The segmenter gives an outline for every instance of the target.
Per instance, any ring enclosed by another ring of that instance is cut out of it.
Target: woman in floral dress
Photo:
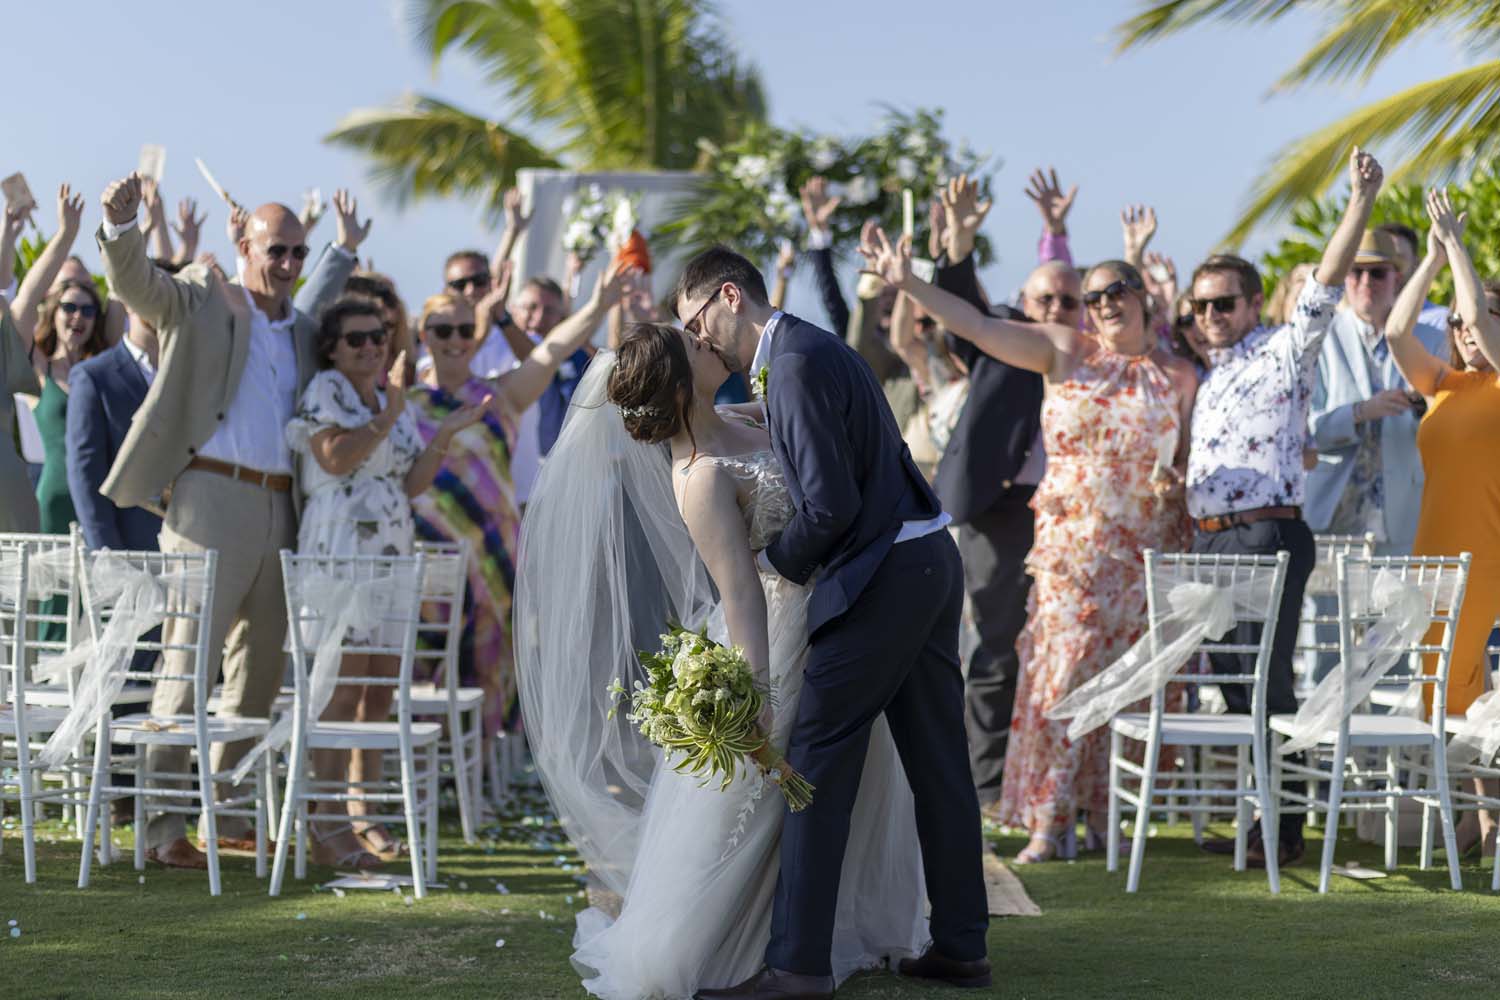
[[[1033,577],[1027,625],[1018,643],[1020,672],[999,808],[1001,822],[1028,830],[1031,840],[1016,860],[1026,863],[1074,855],[1078,812],[1089,812],[1091,840],[1102,839],[1107,805],[1107,730],[1098,730],[1075,744],[1066,737],[1066,723],[1046,719],[1046,709],[1108,665],[1143,633],[1146,615],[1141,549],[1181,550],[1188,536],[1181,484],[1197,377],[1191,364],[1162,350],[1148,323],[1151,311],[1141,274],[1129,263],[1108,260],[1091,269],[1082,286],[1094,336],[1062,325],[1011,321],[985,315],[966,302],[910,275],[907,248],[864,248],[882,275],[911,295],[948,330],[1005,363],[1044,374],[1047,385],[1042,420],[1048,467],[1032,501],[1037,535],[1027,564]]]
[[[637,272],[614,266],[600,280],[592,295],[549,333],[515,369],[491,380],[474,376],[469,367],[482,339],[471,304],[451,292],[435,295],[425,302],[416,332],[434,363],[424,374],[426,381],[409,392],[421,439],[429,440],[450,412],[486,401],[484,419],[456,437],[431,489],[413,499],[417,537],[433,541],[469,540],[471,556],[459,654],[460,683],[485,690],[483,713],[487,737],[503,729],[514,716],[515,686],[511,637],[511,601],[521,520],[509,467],[520,415],[540,398],[559,366],[585,343]]]

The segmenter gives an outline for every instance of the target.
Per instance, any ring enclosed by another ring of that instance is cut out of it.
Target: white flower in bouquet
[[[629,241],[639,222],[639,218],[636,204],[630,196],[621,194],[616,197],[611,215],[611,222],[608,238],[609,245],[614,251],[624,247]]]
[[[598,249],[599,243],[597,232],[594,226],[582,219],[575,219],[566,226],[563,237],[563,244],[565,249],[586,259]]]
[[[809,155],[809,161],[814,170],[821,172],[831,169],[837,162],[841,155],[841,151],[836,141],[830,137],[820,137],[812,146]]]
[[[858,206],[869,204],[879,196],[879,186],[873,178],[865,175],[855,175],[843,187],[846,202],[851,205]]]
[[[908,184],[916,180],[919,172],[917,161],[909,156],[902,156],[895,161],[895,171],[901,181]]]
[[[772,169],[769,157],[763,155],[745,154],[738,159],[730,173],[733,178],[750,187],[765,187],[770,179]]]

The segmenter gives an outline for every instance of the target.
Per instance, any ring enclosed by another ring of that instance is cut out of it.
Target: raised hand
[[[941,256],[945,247],[945,235],[947,227],[946,218],[946,210],[940,197],[934,197],[929,206],[929,225],[928,254],[929,258],[935,261]]]
[[[830,221],[833,214],[842,202],[842,196],[829,196],[826,179],[821,176],[814,176],[801,186],[799,193],[804,219],[809,229],[830,230]]]
[[[1368,203],[1373,202],[1383,182],[1383,169],[1373,156],[1356,146],[1351,153],[1350,164],[1351,199]]]
[[[311,232],[325,214],[329,204],[321,199],[321,193],[317,187],[304,192],[302,208],[299,212],[299,218],[304,228],[305,233]]]
[[[521,192],[516,187],[506,191],[503,196],[503,207],[508,231],[517,235],[526,229],[531,220],[531,215],[523,213],[523,205]]]
[[[1178,290],[1178,281],[1174,260],[1153,250],[1145,254],[1142,274],[1147,290],[1155,299],[1160,309],[1166,310],[1171,308],[1176,299]]]
[[[458,433],[482,419],[491,406],[493,395],[487,394],[478,403],[460,407],[447,415],[440,424],[434,439],[444,441],[444,447]]]
[[[182,247],[179,253],[179,259],[192,259],[199,244],[202,226],[206,218],[206,214],[198,216],[196,199],[184,198],[178,204],[178,222],[172,224],[172,228],[182,242]]]
[[[1467,221],[1467,215],[1455,215],[1447,188],[1434,188],[1427,191],[1425,199],[1427,211],[1432,223],[1429,233],[1429,248],[1435,238],[1441,247],[1445,250],[1461,240]]]
[[[965,174],[949,180],[947,187],[940,193],[944,209],[947,250],[950,264],[959,262],[968,257],[974,247],[978,232],[993,203],[989,200],[979,201],[979,184]]]
[[[241,240],[244,236],[249,220],[249,214],[242,206],[234,205],[231,209],[226,225],[226,234],[232,246],[237,249]]]
[[[866,266],[861,273],[871,274],[898,288],[904,288],[912,279],[910,267],[911,253],[910,237],[902,237],[893,247],[882,228],[867,223],[861,234],[859,251],[866,261]]]
[[[358,219],[358,209],[357,200],[345,189],[337,189],[333,198],[336,226],[336,243],[352,254],[356,253],[359,246],[368,237],[373,220],[368,218],[362,225]]]
[[[789,240],[784,240],[779,244],[776,265],[777,273],[785,273],[790,271],[795,264],[796,252],[794,244]]]
[[[0,242],[7,246],[14,246],[30,217],[33,208],[17,208],[7,203],[4,210],[3,229],[0,229]]]
[[[1067,235],[1066,219],[1078,192],[1078,185],[1073,185],[1064,195],[1055,168],[1050,168],[1050,177],[1039,168],[1031,175],[1026,195],[1037,204],[1048,232],[1055,236]]]
[[[115,225],[123,225],[135,220],[142,198],[142,183],[138,174],[133,173],[107,186],[101,198],[106,219]],[[63,184],[59,191],[59,223],[65,227],[70,225],[75,232],[82,214],[82,196],[69,199],[69,187]]]
[[[145,208],[145,218],[142,223],[142,233],[150,232],[158,226],[166,224],[166,214],[160,195],[158,182],[150,177],[141,177],[141,190],[142,202]]]
[[[1133,206],[1127,206],[1121,213],[1121,218],[1124,248],[1124,259],[1137,267],[1141,266],[1145,249],[1157,230],[1157,221],[1154,207],[1138,204]]]
[[[633,265],[627,265],[620,261],[614,261],[600,277],[594,291],[594,299],[600,307],[609,308],[621,301],[623,297],[631,292],[642,274],[641,269]]]
[[[392,426],[406,406],[406,387],[407,352],[403,349],[398,354],[387,374],[386,410],[390,415]]]

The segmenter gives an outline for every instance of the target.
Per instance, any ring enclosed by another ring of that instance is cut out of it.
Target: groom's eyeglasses
[[[696,337],[700,335],[701,319],[708,308],[722,292],[722,284],[684,325],[684,330],[689,334]]]

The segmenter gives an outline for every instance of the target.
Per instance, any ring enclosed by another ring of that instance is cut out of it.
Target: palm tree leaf
[[[518,168],[559,166],[558,161],[521,134],[495,121],[487,120],[432,97],[409,96],[391,108],[356,109],[344,118],[323,140],[328,143],[362,151],[373,159],[371,178],[403,205],[413,197],[479,194],[485,196],[489,215],[499,217],[504,189],[514,184]]]
[[[1210,21],[1231,22],[1247,21],[1253,23],[1274,21],[1298,7],[1327,6],[1329,0],[1166,0],[1148,4],[1147,8],[1118,27],[1116,33],[1119,39],[1117,52],[1155,41]]]
[[[1356,77],[1366,82],[1382,62],[1413,37],[1449,25],[1474,48],[1493,41],[1500,10],[1490,0],[1451,0],[1445,3],[1414,3],[1409,0],[1362,0],[1346,3],[1343,17],[1274,85],[1276,90],[1290,89],[1311,80],[1338,81]]]
[[[1445,179],[1500,153],[1500,60],[1494,60],[1424,83],[1359,109],[1309,137],[1296,142],[1279,153],[1225,242],[1239,244],[1261,220],[1281,213],[1302,199],[1325,191],[1342,176],[1353,144],[1368,145],[1385,138],[1397,138],[1401,155],[1388,156],[1389,161],[1404,163],[1390,180]]]

